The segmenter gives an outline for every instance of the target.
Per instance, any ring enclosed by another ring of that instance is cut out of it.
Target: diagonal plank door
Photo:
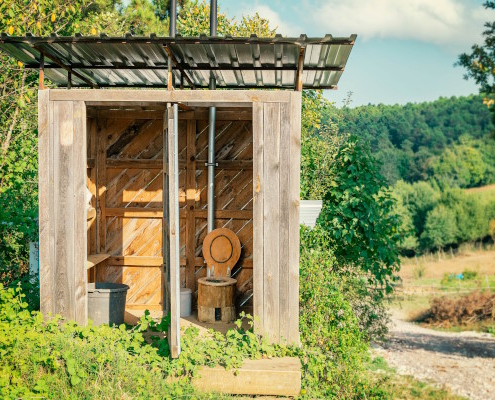
[[[179,187],[178,178],[179,174],[178,153],[178,107],[176,103],[173,107],[168,107],[164,119],[164,132],[163,171],[164,175],[163,206],[163,248],[165,275],[164,285],[165,311],[170,313],[170,327],[168,337],[171,354],[173,358],[177,358],[180,352],[180,268],[179,225]]]

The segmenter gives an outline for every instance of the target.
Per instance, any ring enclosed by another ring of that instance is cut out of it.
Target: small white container
[[[180,291],[180,317],[187,317],[191,315],[192,294],[192,290],[189,288],[181,288]]]

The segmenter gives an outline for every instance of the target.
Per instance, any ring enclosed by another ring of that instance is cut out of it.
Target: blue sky
[[[371,103],[398,104],[434,100],[441,96],[456,96],[477,93],[475,82],[463,80],[464,70],[460,67],[454,67],[458,54],[469,51],[471,44],[482,41],[483,22],[495,19],[495,12],[483,9],[483,1],[467,0],[249,0],[218,0],[221,11],[237,18],[257,12],[271,21],[281,35],[296,36],[303,32],[311,36],[322,36],[329,33],[335,36],[347,36],[353,33],[358,34],[358,39],[354,47],[337,91],[326,91],[325,96],[340,105],[348,92],[352,91],[353,106]]]

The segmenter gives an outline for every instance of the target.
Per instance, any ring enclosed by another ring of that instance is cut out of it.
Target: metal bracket
[[[206,162],[205,165],[206,166],[211,166],[218,167],[218,163],[210,163]]]

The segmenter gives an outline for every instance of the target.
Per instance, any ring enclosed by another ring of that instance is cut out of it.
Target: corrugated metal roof
[[[298,38],[286,38],[278,35],[273,38],[260,38],[254,35],[248,38],[220,37],[159,37],[152,35],[148,37],[136,37],[129,35],[122,37],[110,37],[103,35],[96,37],[77,36],[71,37],[50,36],[46,37],[13,37],[2,33],[0,37],[0,49],[22,62],[28,68],[39,68],[42,52],[45,58],[45,76],[58,86],[67,86],[69,69],[71,73],[72,87],[167,87],[167,59],[170,51],[174,60],[173,70],[174,86],[179,87],[182,81],[183,87],[208,88],[210,73],[214,74],[218,88],[294,88],[301,48],[305,50],[302,73],[303,89],[335,89],[341,76],[356,38],[356,34],[346,38],[337,38],[327,35],[323,38],[308,38],[304,35]]]

